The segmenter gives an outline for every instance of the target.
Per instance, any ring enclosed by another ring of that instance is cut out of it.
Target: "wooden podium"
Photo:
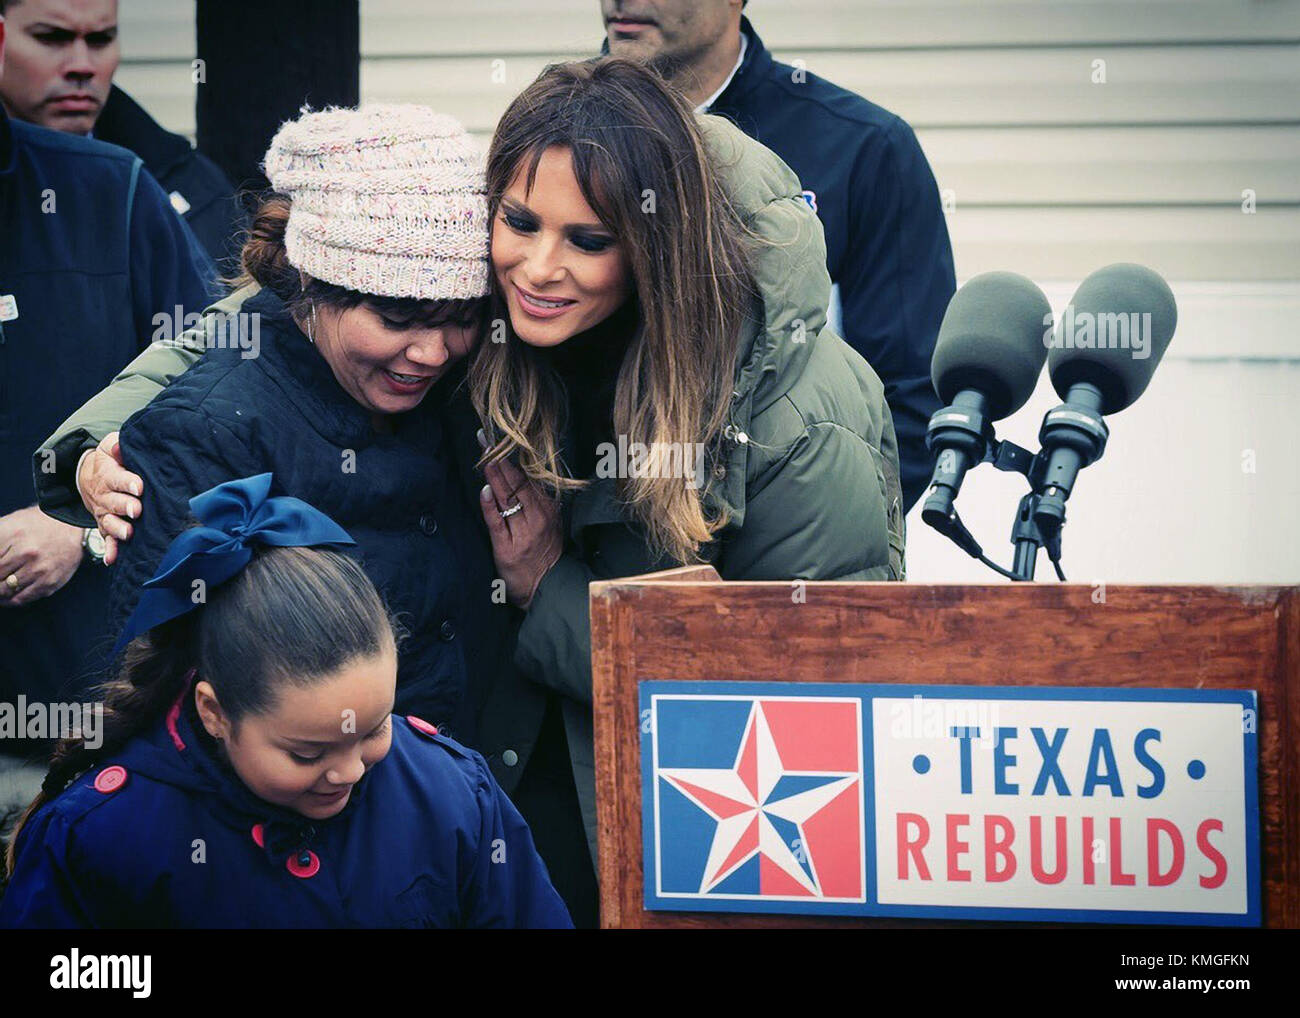
[[[723,583],[708,566],[592,584],[590,588],[602,926],[607,928],[979,925],[973,918],[773,914],[647,909],[643,866],[642,755],[645,715],[637,692],[641,683],[762,682],[1070,688],[1098,704],[1142,690],[1256,691],[1257,787],[1251,761],[1238,766],[1259,803],[1254,919],[1237,924],[1300,927],[1300,588],[1046,584],[942,585],[782,581]],[[1135,851],[1118,870],[1143,861]],[[1113,912],[1096,922],[1123,923]],[[1035,921],[1029,914],[1002,921]]]

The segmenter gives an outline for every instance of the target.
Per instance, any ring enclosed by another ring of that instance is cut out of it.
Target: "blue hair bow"
[[[218,485],[190,499],[189,506],[200,526],[184,530],[170,544],[154,576],[143,585],[142,593],[114,648],[114,656],[135,637],[196,608],[211,590],[238,574],[253,557],[252,543],[282,547],[355,545],[355,541],[334,520],[302,500],[287,496],[268,498],[273,476],[269,472]],[[195,592],[201,590],[204,595],[196,600]]]

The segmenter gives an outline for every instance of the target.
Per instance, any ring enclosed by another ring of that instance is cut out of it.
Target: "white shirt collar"
[[[716,101],[732,82],[744,59],[747,48],[747,36],[741,32],[741,45],[737,62],[730,73],[720,87],[700,105],[696,107],[696,113],[706,113],[711,105]]]

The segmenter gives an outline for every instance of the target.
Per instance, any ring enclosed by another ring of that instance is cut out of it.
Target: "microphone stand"
[[[1046,549],[1060,579],[1065,580],[1059,562],[1061,553],[1060,528],[1047,534],[1036,523],[1047,458],[1042,452],[1036,455],[1010,441],[996,440],[989,426],[987,451],[979,463],[988,462],[1001,471],[1021,474],[1027,479],[1031,490],[1021,498],[1010,537],[1015,549],[1012,569],[1008,570],[987,558],[974,538],[965,528],[953,507],[945,513],[929,512],[923,513],[924,520],[972,556],[1013,581],[1026,582],[1034,579],[1039,549]]]
[[[1041,451],[1037,456],[1011,442],[1000,441],[990,451],[990,461],[998,470],[1017,473],[1025,477],[1031,488],[1020,500],[1011,533],[1014,555],[1010,578],[1016,581],[1032,581],[1035,575],[1038,551],[1045,547],[1054,564],[1059,563],[1060,553],[1060,541],[1059,530],[1051,535],[1045,533],[1037,522],[1037,511],[1041,498],[1042,478],[1047,462]],[[1056,570],[1060,576],[1059,564]]]
[[[1011,539],[1014,546],[1014,558],[1012,568],[1013,578],[1017,580],[1030,581],[1034,579],[1038,552],[1043,543],[1043,537],[1033,518],[1033,512],[1040,497],[1033,492],[1029,492],[1021,498],[1013,526]]]
[[[1035,519],[1039,503],[1043,496],[1033,490],[1023,496],[1019,504],[1011,538],[1015,549],[1011,579],[1031,582],[1034,578],[1039,548],[1046,548],[1060,579],[1065,580],[1059,565],[1060,553],[1060,530],[1050,536],[1044,534]]]

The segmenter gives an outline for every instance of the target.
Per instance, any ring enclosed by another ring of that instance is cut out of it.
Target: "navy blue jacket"
[[[137,157],[116,146],[12,120],[0,109],[0,301],[16,307],[17,316],[0,322],[0,516],[35,504],[32,454],[68,414],[102,389],[151,341],[157,313],[201,312],[207,303],[206,286],[192,256],[189,232]],[[0,699],[11,699],[18,691],[47,700],[62,700],[102,663],[98,651],[109,646],[104,608],[108,587],[107,572],[87,561],[60,592],[24,608],[0,607]]]
[[[274,292],[265,289],[244,303],[223,348],[214,348],[121,427],[124,465],[144,479],[143,512],[112,571],[110,614],[114,632],[119,631],[171,541],[187,524],[189,499],[219,483],[268,471],[274,474],[272,494],[299,497],[331,517],[356,540],[362,566],[410,634],[399,651],[397,712],[419,714],[472,746],[479,696],[498,669],[515,612],[492,595],[495,570],[476,492],[482,483],[475,475],[477,420],[463,385],[463,362],[442,378],[413,411],[388,417],[392,433],[376,432],[371,415],[340,386],[324,358],[300,330]],[[257,327],[257,346],[247,339]]]
[[[151,174],[176,203],[176,208],[209,258],[227,275],[237,272],[239,248],[246,225],[243,212],[234,196],[234,189],[222,170],[211,160],[197,151],[184,136],[166,130],[127,94],[114,84],[95,125],[94,137],[128,149],[140,157]]]
[[[360,779],[343,811],[325,820],[311,820],[258,799],[218,756],[194,715],[192,696],[184,696],[185,706],[83,775],[32,818],[19,835],[15,873],[0,906],[0,927],[57,928],[570,927],[569,915],[552,886],[526,825],[493,779],[482,757],[452,740],[394,716],[391,752]]]
[[[898,116],[812,73],[774,60],[747,19],[741,18],[748,45],[742,65],[709,112],[724,116],[777,154],[796,173],[825,230],[828,270],[834,286],[831,320],[837,331],[865,358],[883,381],[897,436],[905,507],[912,507],[930,480],[933,462],[924,442],[929,417],[940,406],[930,379],[930,363],[941,320],[955,289],[953,258],[935,178],[910,126]]]

